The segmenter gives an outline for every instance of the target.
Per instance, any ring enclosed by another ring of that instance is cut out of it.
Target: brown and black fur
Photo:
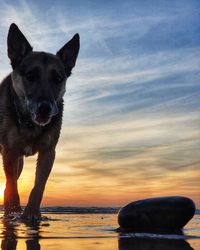
[[[20,201],[17,188],[17,181],[23,169],[23,157],[38,153],[35,181],[34,186],[29,197],[28,203],[23,212],[22,217],[26,219],[33,220],[40,218],[40,205],[45,187],[46,182],[51,171],[55,157],[55,148],[58,141],[62,122],[63,104],[63,96],[65,92],[66,79],[70,76],[72,68],[74,67],[79,50],[79,35],[77,34],[63,47],[55,55],[43,52],[33,52],[32,48],[24,36],[15,24],[11,24],[8,35],[8,56],[10,59],[13,70],[11,74],[4,79],[0,86],[0,139],[1,151],[3,159],[3,165],[6,177],[6,186],[4,194],[4,205],[5,215],[9,215],[15,212],[21,212]]]

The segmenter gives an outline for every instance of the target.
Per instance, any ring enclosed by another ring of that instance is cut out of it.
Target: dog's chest
[[[36,150],[31,146],[28,145],[24,147],[23,151],[23,155],[25,155],[27,157],[35,154],[36,152]]]
[[[37,132],[34,136],[34,134],[30,135],[32,134],[27,135],[27,134],[22,137],[24,138],[21,138],[22,144],[21,143],[22,149],[21,147],[22,154],[26,156],[26,157],[29,156],[33,155],[38,151],[38,147],[40,146],[42,138],[43,138],[42,134],[39,134],[38,136]]]
[[[29,156],[33,155],[37,152],[38,146],[43,136],[41,132],[36,130],[32,130],[32,131],[25,129],[18,130],[16,127],[12,127],[7,133],[5,138],[6,138],[5,142],[1,143],[16,152],[20,152],[18,153],[22,155]]]
[[[34,128],[30,129],[25,127],[19,127],[13,126],[8,130],[5,129],[5,131],[2,135],[2,137],[0,133],[0,142],[3,146],[8,148],[14,152],[18,153],[20,155],[29,156],[33,155],[41,150],[45,150],[45,148],[49,148],[49,144],[50,145],[54,144],[55,138],[54,134],[51,132],[55,130],[53,130],[46,128]]]
[[[39,138],[41,139],[30,141],[26,141],[26,144],[25,142],[22,148],[22,154],[27,157],[33,155],[37,152],[42,148],[43,150],[46,146],[47,145],[51,145],[52,141],[50,140],[52,139],[50,135],[47,136]]]
[[[38,135],[40,136],[26,137],[24,137],[22,145],[22,154],[27,157],[33,155],[41,149],[45,149],[45,147],[51,145],[52,143],[52,136],[49,134],[44,134],[42,133]]]
[[[27,140],[22,140],[21,143],[22,141],[21,145],[20,150],[21,153],[19,153],[27,157],[30,156],[34,155],[37,151],[39,140],[37,143],[34,139],[33,141]]]

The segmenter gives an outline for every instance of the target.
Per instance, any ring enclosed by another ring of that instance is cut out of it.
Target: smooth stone
[[[195,214],[195,206],[194,202],[190,199],[186,197],[178,196],[171,196],[167,197],[163,197],[153,198],[135,201],[121,208],[118,214],[118,222],[120,226],[118,232],[130,231],[135,232],[167,232],[165,233],[174,232],[180,232],[182,229]]]

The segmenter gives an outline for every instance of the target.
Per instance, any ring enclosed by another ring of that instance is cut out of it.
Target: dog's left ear
[[[25,37],[16,24],[12,23],[10,26],[7,39],[8,57],[10,58],[13,69],[19,65],[23,59],[28,53],[32,51],[32,47],[31,46]]]
[[[58,51],[56,55],[60,58],[64,65],[67,73],[67,75],[68,77],[71,73],[72,68],[75,66],[76,61],[78,54],[80,46],[80,39],[79,34],[75,34],[73,38],[68,42]]]

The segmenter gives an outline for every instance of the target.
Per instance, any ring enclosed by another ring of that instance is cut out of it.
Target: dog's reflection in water
[[[9,221],[3,221],[4,229],[2,233],[3,234],[3,238],[1,244],[1,250],[16,250],[17,248],[18,239],[17,236],[17,226],[13,223]],[[34,225],[27,224],[26,226],[38,233],[34,234],[34,237],[27,240],[26,241],[26,250],[40,250],[39,237],[39,223],[34,223]]]

